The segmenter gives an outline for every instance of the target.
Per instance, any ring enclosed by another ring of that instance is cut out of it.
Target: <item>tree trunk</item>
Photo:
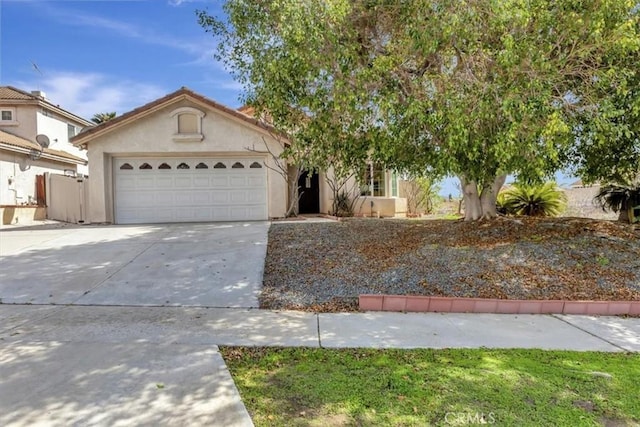
[[[490,219],[498,217],[497,210],[497,196],[506,179],[506,175],[502,175],[495,178],[492,184],[484,187],[480,196],[480,199],[483,213],[482,218],[485,219]]]
[[[474,221],[480,219],[482,216],[482,207],[479,194],[478,193],[478,187],[476,181],[467,181],[464,177],[460,177],[463,194],[465,221]]]
[[[496,201],[498,192],[503,185],[506,179],[506,175],[500,175],[494,179],[492,184],[484,186],[481,192],[479,193],[476,181],[467,181],[464,177],[460,177],[463,193],[463,198],[465,209],[465,221],[473,221],[481,219],[491,219],[497,217],[497,212]]]

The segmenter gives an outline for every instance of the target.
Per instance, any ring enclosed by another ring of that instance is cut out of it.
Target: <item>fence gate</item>
[[[86,223],[88,212],[88,178],[73,177],[69,176],[46,173],[46,182],[47,218],[49,219],[73,223]]]

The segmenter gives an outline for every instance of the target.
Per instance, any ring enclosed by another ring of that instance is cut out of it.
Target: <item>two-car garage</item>
[[[267,207],[267,182],[263,158],[244,158],[142,157],[132,158],[113,158],[114,194],[114,204],[115,222],[121,224],[211,221],[256,220],[264,220],[268,218]]]

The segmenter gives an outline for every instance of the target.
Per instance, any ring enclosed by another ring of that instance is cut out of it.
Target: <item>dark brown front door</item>
[[[320,213],[319,192],[319,177],[317,173],[307,172],[305,171],[300,177],[298,183],[300,195],[299,204],[299,213],[301,214]]]

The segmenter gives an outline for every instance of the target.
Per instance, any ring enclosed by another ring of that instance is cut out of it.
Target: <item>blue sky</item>
[[[239,107],[242,88],[213,56],[216,41],[197,24],[195,9],[205,9],[214,15],[221,15],[222,0],[129,0],[107,1],[85,0],[0,0],[0,85],[11,85],[28,91],[43,90],[51,102],[88,119],[96,113],[114,111],[121,114],[184,86],[231,107]],[[457,194],[456,179],[447,179],[441,185],[441,195]],[[559,182],[565,184],[575,179],[558,174]]]
[[[122,1],[24,0],[0,0],[0,85],[12,85],[25,90],[43,90],[51,101],[72,112],[88,118],[97,112],[115,111],[120,114],[184,86],[232,107],[238,107],[241,88],[213,57],[214,39],[197,24],[195,9],[208,9],[212,15],[221,13],[221,0],[126,0]]]

